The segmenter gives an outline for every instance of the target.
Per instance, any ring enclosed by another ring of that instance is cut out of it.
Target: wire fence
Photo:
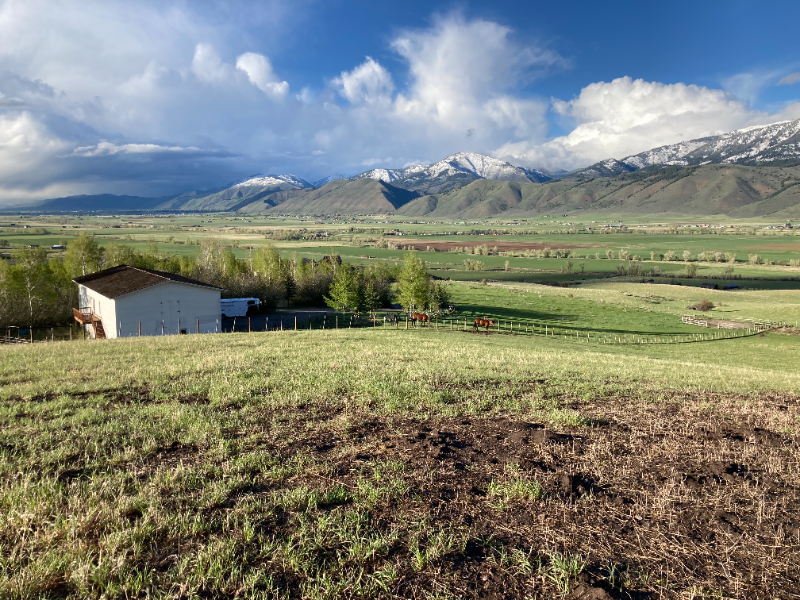
[[[297,316],[262,318],[242,317],[218,321],[213,333],[249,333],[283,331],[357,329],[449,331],[494,335],[525,336],[533,338],[543,337],[577,343],[609,345],[626,345],[679,344],[744,338],[791,326],[786,322],[776,322],[753,319],[739,319],[737,328],[720,327],[706,332],[688,333],[659,333],[615,332],[552,326],[551,324],[486,317],[483,324],[476,325],[474,317],[430,318],[426,321],[416,320],[405,314],[391,313],[379,314],[369,317],[346,314],[325,314],[307,317]],[[0,344],[24,344],[55,341],[73,341],[90,339],[87,329],[79,326],[27,328],[8,327],[0,338]],[[714,324],[700,324],[701,318],[691,316],[692,324],[709,327]],[[174,335],[179,333],[163,329],[161,335]]]

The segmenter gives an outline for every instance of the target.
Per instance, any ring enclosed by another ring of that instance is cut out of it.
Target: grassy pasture
[[[236,596],[257,598],[420,597],[482,597],[502,588],[515,597],[548,598],[603,589],[617,597],[777,597],[796,587],[800,513],[798,447],[800,374],[785,356],[800,349],[799,337],[786,335],[664,347],[600,347],[545,339],[429,330],[366,330],[166,337],[0,348],[0,511],[0,594],[4,597],[165,597]],[[497,304],[496,310],[538,310],[507,290],[466,285],[459,293],[462,305]],[[582,299],[541,296],[551,313]]]

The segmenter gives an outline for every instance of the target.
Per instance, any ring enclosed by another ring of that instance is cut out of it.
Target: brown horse
[[[422,323],[429,323],[430,319],[428,315],[424,313],[418,313],[413,313],[411,318],[412,324],[416,325],[417,320]]]
[[[489,327],[495,325],[494,321],[486,318],[480,319],[482,318],[476,318],[474,321],[474,330],[478,330],[479,327],[485,327],[487,334],[489,330]]]

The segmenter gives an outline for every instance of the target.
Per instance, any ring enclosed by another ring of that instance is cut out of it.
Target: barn
[[[219,330],[221,312],[220,308],[221,288],[175,274],[123,265],[73,279],[79,286],[79,308],[73,310],[75,319],[92,338],[111,338],[144,335],[169,335],[183,333],[212,333]]]

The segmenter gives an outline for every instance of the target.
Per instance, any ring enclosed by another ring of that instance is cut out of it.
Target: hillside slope
[[[462,188],[445,193],[421,197],[408,203],[396,212],[401,215],[438,217],[487,218],[502,214],[525,215],[587,211],[614,214],[684,214],[703,215],[726,214],[739,217],[770,216],[777,218],[800,218],[800,167],[754,167],[738,165],[706,165],[697,167],[669,167],[654,171],[642,171],[619,176],[582,181],[558,180],[542,184],[478,180]]]
[[[269,205],[270,197],[243,207],[239,211],[249,213],[310,214],[390,214],[419,195],[414,192],[404,190],[378,180],[365,178],[353,181],[347,180],[334,180],[320,188],[295,193],[294,196],[275,206]]]

